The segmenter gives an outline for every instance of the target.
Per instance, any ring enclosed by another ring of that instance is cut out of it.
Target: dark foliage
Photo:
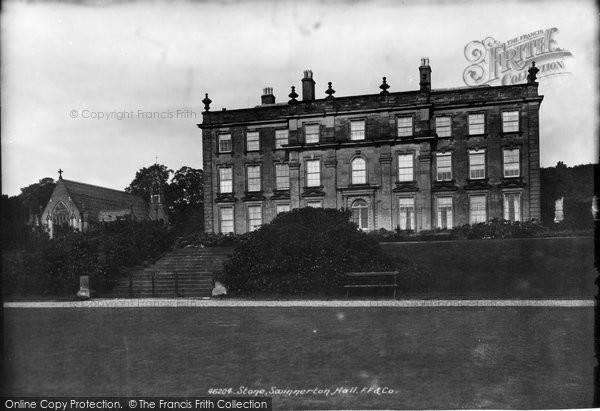
[[[174,226],[179,233],[184,234],[203,230],[204,225],[203,208],[203,170],[184,166],[175,172],[164,165],[155,164],[138,170],[134,179],[125,191],[139,196],[149,203],[152,193],[162,193],[164,198],[164,205],[169,217],[170,224]],[[171,173],[173,176],[170,180]]]
[[[9,250],[18,248],[28,240],[31,229],[26,224],[28,217],[28,213],[22,202],[21,198],[17,196],[8,197],[7,195],[2,195],[0,201],[2,236],[2,250]]]
[[[32,236],[27,243],[25,249],[5,255],[3,263],[3,294],[8,295],[14,294],[29,295],[72,295],[77,291],[79,283],[79,275],[90,275],[92,288],[98,292],[110,289],[116,284],[125,269],[153,261],[172,247],[173,235],[160,223],[148,222],[118,221],[100,226],[90,233],[66,232],[52,240],[42,235]]]
[[[542,223],[548,227],[555,225],[554,205],[557,199],[564,198],[563,206],[564,220],[555,227],[562,230],[575,229],[593,229],[593,216],[591,211],[592,199],[594,192],[594,178],[600,176],[600,169],[598,164],[590,164],[568,167],[560,161],[555,167],[544,168],[540,169],[541,185]]]
[[[235,250],[232,258],[225,268],[224,282],[232,294],[271,294],[290,295],[310,293],[317,294],[337,294],[346,282],[346,273],[350,271],[386,271],[395,269],[395,265],[387,255],[383,253],[378,243],[357,228],[355,224],[349,221],[349,212],[332,209],[302,208],[278,215],[272,222],[245,236]]]
[[[52,178],[46,177],[35,183],[21,189],[20,195],[9,197],[3,194],[0,201],[2,236],[2,250],[14,250],[23,247],[31,237],[38,234],[32,232],[32,229],[39,220],[42,211],[49,199],[56,184]]]
[[[21,189],[21,193],[19,196],[25,208],[29,211],[30,215],[41,214],[42,209],[45,207],[56,185],[53,178],[45,177],[38,182]]]
[[[473,225],[465,225],[448,230],[428,230],[415,233],[397,230],[395,231],[390,231],[383,229],[369,233],[369,236],[380,242],[432,241],[437,241],[471,239],[493,239],[547,237],[589,235],[592,231],[589,229],[575,229],[571,226],[566,224],[554,224],[549,228],[543,226],[536,221],[514,222],[503,220],[494,219],[486,223],[481,223]]]
[[[176,227],[178,232],[185,233],[191,233],[203,230],[204,225],[203,216],[203,171],[200,169],[195,169],[185,166],[176,171],[168,187],[167,197],[169,200],[168,207],[170,223]]]
[[[166,195],[167,193],[168,180],[173,171],[164,165],[158,164],[154,164],[148,167],[144,167],[137,171],[134,179],[129,186],[125,188],[126,192],[139,196],[147,202],[150,202],[151,194],[161,191]]]
[[[226,234],[218,233],[206,233],[197,231],[195,232],[185,234],[176,238],[175,243],[175,247],[179,248],[192,247],[232,247],[241,243],[243,239],[247,237],[250,234],[236,234],[230,233]]]

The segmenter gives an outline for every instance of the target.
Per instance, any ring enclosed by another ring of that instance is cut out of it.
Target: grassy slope
[[[274,397],[274,408],[486,408],[590,408],[592,399],[593,336],[593,308],[432,308],[398,309],[380,308],[310,308],[278,309],[255,308],[179,309],[167,308],[143,309],[5,309],[4,356],[4,395],[92,395],[202,396],[212,387],[301,388],[349,386],[368,387],[372,385],[392,388],[397,392],[387,396],[365,395]]]
[[[383,250],[396,257],[404,256],[417,264],[431,276],[430,288],[424,292],[414,289],[408,294],[427,298],[448,297],[488,298],[593,298],[596,293],[594,282],[597,274],[594,268],[593,237],[567,238],[451,241],[443,242],[400,243],[382,243]]]

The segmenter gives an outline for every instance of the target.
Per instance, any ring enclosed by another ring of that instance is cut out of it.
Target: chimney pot
[[[304,70],[304,77],[302,80],[302,101],[310,101],[315,100],[315,82],[313,79],[313,74],[312,70]]]
[[[424,56],[421,60],[421,66],[419,67],[420,77],[420,91],[425,92],[431,92],[431,73],[432,71],[429,64],[429,58]]]
[[[275,104],[275,97],[273,94],[273,88],[271,87],[264,87],[263,90],[263,94],[261,97],[261,103],[262,105],[271,104]]]

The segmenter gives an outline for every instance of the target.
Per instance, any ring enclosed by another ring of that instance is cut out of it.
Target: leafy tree
[[[27,242],[32,229],[27,223],[33,223],[35,217],[40,215],[43,209],[46,205],[56,185],[55,181],[51,177],[46,177],[35,183],[21,189],[20,195],[10,197],[3,195],[0,203],[2,212],[2,249],[15,249],[20,248]]]
[[[563,162],[558,162],[555,167],[541,169],[542,222],[548,226],[554,226],[554,206],[557,199],[564,198],[563,206],[565,219],[560,228],[590,228],[593,224],[593,218],[591,212],[591,205],[594,192],[594,176],[598,174],[598,164],[580,165],[568,168]]]
[[[168,189],[170,202],[169,207],[170,220],[174,225],[185,226],[188,230],[202,228],[203,226],[203,171],[200,169],[195,169],[185,166],[175,172]]]
[[[21,201],[23,205],[28,211],[30,216],[41,213],[42,209],[45,207],[49,200],[56,185],[54,179],[49,177],[45,177],[38,182],[21,189],[21,193],[19,195]]]
[[[154,164],[149,167],[144,167],[137,172],[135,178],[125,190],[127,192],[139,196],[149,203],[150,202],[151,194],[159,189],[167,196],[168,181],[173,171],[164,165],[158,164]],[[166,201],[168,204],[168,197]]]

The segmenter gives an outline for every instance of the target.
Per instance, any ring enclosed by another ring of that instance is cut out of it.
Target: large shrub
[[[247,235],[235,249],[233,256],[226,266],[223,281],[232,294],[242,295],[255,294],[285,294],[289,295],[309,293],[320,294],[331,294],[339,291],[346,282],[345,273],[352,271],[382,271],[394,269],[394,263],[385,255],[376,241],[358,229],[356,225],[349,221],[349,212],[332,209],[302,208],[278,215],[272,222]]]

